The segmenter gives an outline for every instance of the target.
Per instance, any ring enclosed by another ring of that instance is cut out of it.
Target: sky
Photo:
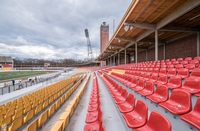
[[[132,0],[0,0],[0,55],[11,56],[15,58],[26,58],[49,59],[63,59],[67,58],[78,59],[82,59],[87,58],[87,45],[85,36],[84,31],[85,28],[88,28],[92,46],[93,53],[94,57],[99,56],[100,32],[100,26],[104,20],[106,22],[110,25],[110,38],[113,33],[113,19],[115,22],[115,30],[118,25],[126,11],[131,1]]]

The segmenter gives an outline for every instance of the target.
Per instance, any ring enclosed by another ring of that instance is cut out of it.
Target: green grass
[[[47,71],[17,71],[15,72],[0,72],[0,81],[3,81],[8,80],[21,78],[33,76],[38,75],[45,74],[49,72]]]

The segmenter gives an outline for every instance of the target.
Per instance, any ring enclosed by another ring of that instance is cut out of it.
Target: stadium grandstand
[[[13,68],[14,62],[12,58],[13,57],[4,56],[0,56],[0,70],[7,71],[14,69]]]
[[[92,61],[84,63],[76,63],[74,67],[70,67],[68,71],[60,71],[58,76],[48,81],[38,84],[32,85],[22,89],[13,91],[0,96],[0,130],[5,131],[106,131],[200,131],[200,0],[132,0],[126,12],[110,40],[109,39],[109,25],[104,21],[100,27],[100,53],[96,61]],[[39,63],[42,66],[50,61],[43,61]],[[26,65],[31,65],[32,60],[28,61]],[[61,65],[67,65],[61,62]]]

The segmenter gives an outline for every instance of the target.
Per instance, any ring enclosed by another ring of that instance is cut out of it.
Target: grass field
[[[30,76],[45,74],[49,72],[47,71],[17,71],[15,72],[0,72],[0,81],[2,81],[14,79],[28,77],[32,77]]]

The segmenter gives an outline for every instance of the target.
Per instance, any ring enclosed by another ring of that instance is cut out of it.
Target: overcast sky
[[[100,36],[99,29],[102,22],[105,21],[110,25],[110,36],[112,36],[113,30],[113,19],[115,19],[115,27],[117,27],[120,21],[128,7],[131,1],[132,0],[1,0],[0,3],[0,55],[4,55],[21,58],[29,58],[52,59],[74,58],[78,59],[82,59],[87,57],[87,48],[86,39],[84,33],[84,29],[88,27],[90,35],[94,57],[99,54],[99,48]]]

